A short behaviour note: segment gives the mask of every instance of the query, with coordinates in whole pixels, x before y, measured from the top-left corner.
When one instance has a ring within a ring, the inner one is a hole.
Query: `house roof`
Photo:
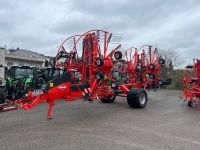
[[[39,53],[24,49],[20,49],[18,48],[16,49],[7,49],[6,52],[6,57],[13,56],[28,58],[34,58],[32,59],[36,58],[37,60],[37,58],[40,59],[46,59],[53,58],[49,56],[45,56],[44,54],[39,54]]]

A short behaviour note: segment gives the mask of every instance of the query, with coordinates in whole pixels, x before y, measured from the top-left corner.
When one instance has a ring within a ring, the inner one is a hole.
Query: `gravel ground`
[[[74,150],[78,149],[85,150],[105,150],[109,149],[124,150],[128,149],[133,150],[137,150],[141,149],[148,150],[164,150],[175,149],[200,150],[200,112],[198,112],[196,108],[189,108],[184,104],[178,101],[178,97],[181,93],[177,91],[162,90],[157,92],[150,92],[148,106],[144,109],[133,109],[129,108],[126,102],[126,98],[117,98],[115,104],[104,104],[98,101],[92,103],[77,101],[67,103],[63,101],[58,101],[53,112],[53,120],[46,120],[47,104],[44,103],[39,105],[34,109],[30,111],[19,110],[5,113],[0,113],[0,150],[63,150],[70,149]]]

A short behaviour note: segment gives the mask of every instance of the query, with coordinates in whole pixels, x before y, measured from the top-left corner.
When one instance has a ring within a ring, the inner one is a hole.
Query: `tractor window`
[[[48,78],[52,78],[52,70],[47,70],[49,69],[45,70],[44,71],[44,75],[48,77]]]
[[[33,74],[33,70],[31,69],[17,68],[16,67],[15,74],[16,79],[17,78],[21,78],[27,76],[31,76]]]
[[[63,69],[57,69],[59,70],[54,70],[53,75],[53,77],[56,77],[62,75],[64,73]]]

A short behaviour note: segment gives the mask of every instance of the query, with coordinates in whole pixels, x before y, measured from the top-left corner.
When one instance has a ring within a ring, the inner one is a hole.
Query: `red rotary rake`
[[[146,89],[157,88],[159,84],[169,84],[166,81],[160,80],[159,75],[160,66],[164,64],[164,60],[159,56],[156,49],[152,49],[152,46],[146,45],[138,49],[129,48],[124,54],[119,50],[121,44],[116,45],[111,42],[113,34],[102,30],[92,30],[80,35],[75,35],[65,39],[59,47],[56,57],[56,68],[63,68],[64,71],[62,75],[58,76],[43,87],[40,92],[31,91],[27,92],[27,97],[16,101],[20,104],[20,107],[26,110],[30,110],[41,102],[46,102],[49,104],[48,115],[47,113],[48,118],[51,118],[52,111],[55,101],[58,100],[63,99],[67,101],[79,100],[83,99],[90,102],[99,99],[103,102],[109,103],[114,102],[117,95],[127,97],[127,102],[131,107],[144,108],[146,105],[148,99]],[[119,84],[116,78],[116,71],[121,80]],[[145,46],[148,49],[145,51]]]
[[[122,82],[124,83],[125,80],[126,84],[122,84],[118,87],[124,92],[122,93],[126,94],[125,89],[132,87],[139,89],[139,88],[148,89],[152,88],[156,89],[159,85],[169,84],[169,81],[165,81],[160,79],[159,75],[160,67],[165,64],[165,62],[158,53],[158,49],[157,48],[153,49],[152,46],[148,45],[144,45],[138,49],[133,47],[130,48],[124,53],[123,58],[118,68],[119,70],[122,74],[126,73],[126,77],[125,78]]]
[[[191,107],[195,104],[197,104],[197,108],[199,112],[200,110],[200,101],[199,103],[200,97],[200,60],[196,59],[198,60],[194,60],[194,63],[195,64],[186,66],[186,69],[183,70],[182,77],[182,87],[184,99],[186,101],[188,101],[188,106]]]
[[[110,98],[114,95],[115,91],[107,84],[108,80],[112,80],[110,73],[113,66],[112,59],[113,56],[116,59],[121,59],[120,57],[122,56],[121,52],[116,50],[120,47],[120,45],[108,52],[109,45],[110,39],[112,35],[108,32],[101,30],[92,30],[80,35],[76,35],[66,39],[61,45],[58,50],[56,58],[56,67],[62,67],[65,71],[62,75],[49,82],[43,89],[39,95],[34,95],[33,91],[29,91],[27,98],[20,100],[20,107],[26,110],[32,109],[35,106],[41,102],[44,101],[48,102],[49,106],[48,114],[48,118],[51,118],[51,114],[54,104],[55,100],[64,99],[67,101],[72,101],[76,99],[84,99],[91,102],[96,99]],[[107,76],[107,79],[104,79],[105,75]],[[79,57],[80,51],[82,56]],[[100,33],[102,37],[100,40]],[[99,42],[102,41],[103,43]]]

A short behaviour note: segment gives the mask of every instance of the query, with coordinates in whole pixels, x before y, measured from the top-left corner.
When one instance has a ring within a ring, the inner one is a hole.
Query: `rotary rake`
[[[157,54],[157,49],[152,50],[152,46],[146,45],[138,49],[136,48],[129,48],[124,54],[119,50],[122,44],[116,43],[112,43],[111,41],[113,34],[103,30],[92,30],[82,34],[72,36],[64,40],[58,49],[56,57],[56,68],[58,69],[62,68],[64,71],[62,75],[57,74],[57,77],[50,81],[39,91],[29,91],[25,97],[16,101],[22,109],[30,110],[41,102],[47,102],[49,105],[47,116],[50,120],[52,116],[52,111],[55,101],[62,99],[66,101],[82,100],[92,102],[98,99],[105,103],[113,103],[117,95],[127,97],[127,102],[131,107],[144,108],[146,105],[148,98],[146,89],[157,88],[159,84],[167,84],[167,81],[160,80],[159,75],[160,66],[164,64],[164,60]],[[149,48],[146,53],[145,47]]]
[[[116,50],[122,45],[119,45],[109,51],[109,45],[110,39],[112,35],[108,32],[101,30],[92,30],[80,35],[72,36],[66,39],[60,46],[57,53],[56,58],[56,68],[64,68],[64,73],[51,81],[39,92],[29,91],[26,98],[21,99],[17,101],[20,105],[20,107],[26,110],[30,110],[41,102],[45,101],[49,104],[48,115],[47,113],[48,118],[51,118],[51,114],[54,104],[56,100],[63,99],[67,101],[71,101],[79,99],[83,99],[91,102],[97,99],[101,99],[111,97],[114,95],[115,91],[107,84],[108,80],[111,81],[113,80],[110,73],[113,66],[112,59],[121,59],[122,53]],[[102,35],[101,40],[100,38],[100,34]]]
[[[145,45],[139,48],[132,47],[125,51],[123,57],[119,62],[118,64],[118,68],[119,76],[118,83],[114,84],[113,88],[117,89],[117,95],[120,96],[127,96],[127,100],[128,104],[132,107],[144,108],[146,105],[148,97],[147,96],[146,89],[148,89],[148,91],[153,88],[155,91],[159,86],[160,85],[166,85],[170,84],[170,80],[161,80],[159,76],[159,72],[161,67],[165,64],[165,62],[158,53],[158,49],[157,48],[153,49],[151,45]]]
[[[182,75],[182,86],[184,101],[186,101],[188,102],[188,106],[191,107],[195,105],[196,103],[198,111],[200,111],[200,101],[199,103],[200,97],[200,60],[196,59],[198,60],[194,60],[194,64],[192,65],[188,65],[184,70],[183,68]]]
[[[158,53],[158,49],[157,48],[153,49],[151,45],[145,45],[139,48],[132,47],[125,51],[123,57],[123,58],[119,64],[118,69],[122,74],[126,73],[125,76],[121,82],[127,84],[122,84],[120,88],[121,89],[127,88],[131,86],[135,88],[140,88],[149,89],[153,88],[156,89],[159,85],[170,84],[169,80],[167,81],[161,80],[159,76],[159,72],[161,67],[165,64],[165,62]]]

